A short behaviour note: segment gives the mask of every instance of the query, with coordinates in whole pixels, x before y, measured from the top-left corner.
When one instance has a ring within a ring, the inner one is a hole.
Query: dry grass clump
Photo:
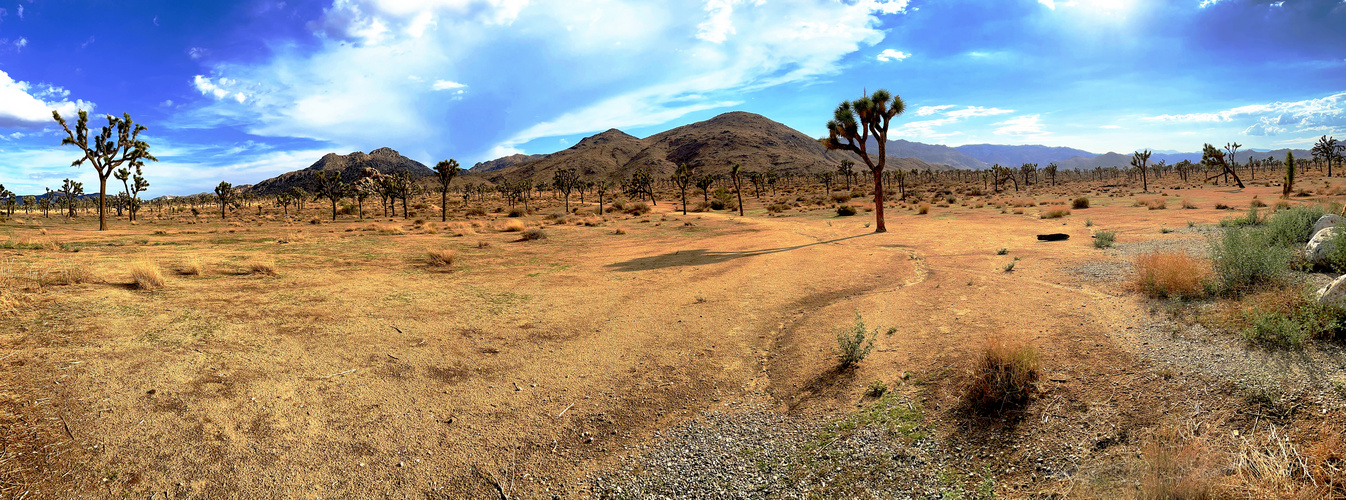
[[[1086,209],[1090,207],[1090,203],[1089,198],[1085,197],[1079,197],[1072,200],[1071,205],[1071,209]]]
[[[427,261],[430,266],[439,267],[446,267],[454,264],[456,257],[456,252],[450,249],[439,249],[437,250],[431,250],[427,252]]]
[[[1218,484],[1221,473],[1213,461],[1215,454],[1204,437],[1192,430],[1177,426],[1159,426],[1157,431],[1142,444],[1141,455],[1143,463],[1136,499],[1147,500],[1200,500],[1221,498],[1225,497]]]
[[[1055,206],[1040,214],[1040,219],[1061,218],[1067,215],[1070,215],[1070,210],[1064,206]]]
[[[62,285],[70,285],[88,283],[98,281],[97,275],[84,264],[76,262],[68,262],[57,269],[51,284]]]
[[[1133,206],[1140,207],[1145,207],[1149,210],[1162,210],[1167,208],[1165,199],[1161,197],[1157,198],[1137,198]]]
[[[462,222],[454,222],[449,224],[445,229],[446,232],[455,236],[462,236],[475,235],[476,232],[473,224]]]
[[[1187,199],[1183,199],[1181,202],[1181,209],[1195,209],[1200,208]]]
[[[1032,398],[1041,368],[1037,350],[1018,335],[999,334],[989,337],[983,353],[975,368],[965,396],[965,401],[971,411],[986,414],[998,414],[1006,410],[1022,407]]]
[[[179,274],[187,276],[199,276],[205,273],[205,268],[199,259],[191,258],[181,265],[178,270]]]
[[[546,232],[540,228],[532,228],[522,232],[521,236],[521,240],[526,241],[542,240],[547,238]]]
[[[278,275],[276,268],[273,264],[255,261],[245,265],[245,268],[249,274],[258,274],[272,276]]]
[[[142,290],[153,290],[165,287],[166,281],[158,266],[154,264],[146,262],[138,262],[131,265],[131,276],[135,287]]]
[[[505,222],[501,230],[504,232],[523,232],[526,228],[525,224],[521,221],[516,219],[512,219]]]
[[[367,228],[367,230],[375,231],[379,234],[394,235],[399,235],[404,234],[404,231],[400,225],[396,224],[383,224],[371,223]]]
[[[1254,429],[1240,438],[1235,455],[1236,473],[1240,487],[1249,498],[1346,498],[1346,447],[1339,428],[1323,430],[1318,439],[1309,446],[1302,448],[1281,429],[1269,424],[1263,430]]]
[[[1153,298],[1164,298],[1169,297],[1189,299],[1204,296],[1212,274],[1210,267],[1203,260],[1183,252],[1151,252],[1136,257],[1134,283],[1137,290]]]
[[[925,215],[929,213],[931,207],[930,203],[921,203],[918,208],[917,213],[921,215]]]

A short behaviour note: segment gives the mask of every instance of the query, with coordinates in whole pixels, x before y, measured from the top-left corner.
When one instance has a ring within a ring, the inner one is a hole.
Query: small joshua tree
[[[236,202],[237,198],[237,193],[230,183],[222,181],[214,190],[221,207],[221,214],[222,220],[226,219],[226,210],[228,205]]]
[[[1151,151],[1147,149],[1142,152],[1138,151],[1134,153],[1130,164],[1134,167],[1138,169],[1141,175],[1143,184],[1142,192],[1148,192],[1148,184],[1147,180],[1148,162],[1151,156]]]
[[[1202,164],[1210,168],[1217,168],[1221,171],[1206,179],[1208,181],[1220,177],[1221,175],[1232,176],[1236,184],[1240,189],[1245,187],[1241,180],[1231,166],[1226,160],[1226,156],[1224,152],[1209,144],[1204,144],[1203,151]]]
[[[823,145],[830,150],[843,150],[855,153],[869,166],[874,178],[874,197],[876,224],[875,233],[886,232],[884,217],[884,197],[882,176],[886,163],[887,136],[891,119],[905,111],[905,102],[899,97],[879,88],[870,96],[851,101],[843,101],[834,112],[834,119],[827,123],[829,137],[822,140]],[[878,153],[872,157],[866,148],[871,136],[877,143]]]
[[[83,156],[71,164],[77,168],[87,161],[93,166],[98,175],[100,184],[99,205],[100,231],[107,229],[105,216],[107,180],[117,168],[125,164],[136,168],[138,175],[145,160],[158,161],[148,150],[150,145],[138,139],[139,132],[147,130],[145,126],[133,123],[127,112],[122,118],[106,115],[108,123],[90,142],[87,111],[79,110],[74,133],[57,111],[52,111],[54,120],[60,124],[67,135],[62,141],[61,145],[73,145],[81,149]]]
[[[703,203],[709,206],[708,194],[709,188],[713,186],[717,179],[717,175],[707,174],[696,177],[695,182],[696,187],[703,191]]]
[[[554,175],[553,184],[556,190],[563,194],[565,201],[565,212],[570,214],[569,197],[575,189],[582,186],[582,182],[580,179],[576,169],[570,169],[563,168],[555,170]]]
[[[458,162],[453,159],[440,161],[434,168],[441,192],[441,222],[447,221],[447,195],[449,191],[449,186],[452,181],[459,173],[460,168]]]
[[[872,333],[868,331],[861,315],[857,312],[855,316],[855,325],[848,329],[841,329],[835,334],[838,346],[838,355],[841,368],[848,368],[860,362],[871,352],[878,334],[878,328],[874,329]]]
[[[734,164],[731,169],[731,178],[734,185],[738,201],[738,205],[740,216],[744,216],[744,210],[742,200],[742,191],[741,186],[742,180],[741,169],[741,165],[737,164]]]
[[[133,176],[130,170],[124,167],[118,170],[113,176],[124,183],[125,192],[129,197],[128,208],[129,206],[129,220],[134,222],[141,204],[137,194],[147,190],[149,183],[140,175],[140,167],[136,166],[136,172]]]
[[[598,213],[600,218],[604,212],[603,204],[606,193],[611,187],[611,181],[605,178],[599,180],[594,183],[594,187],[599,199],[599,207]]]
[[[61,190],[62,200],[65,204],[67,208],[69,217],[73,218],[77,216],[76,209],[79,197],[84,195],[84,189],[81,182],[74,181],[68,178],[63,181]]]
[[[687,215],[687,208],[686,193],[688,186],[693,182],[693,168],[684,163],[679,165],[675,173],[672,177],[672,181],[677,185],[681,193],[682,207],[683,215]]]
[[[340,199],[345,197],[349,191],[349,185],[342,181],[342,171],[315,171],[314,176],[316,191],[314,197],[314,201],[325,198],[330,200],[332,212],[332,220],[335,221],[337,216],[336,204]]]

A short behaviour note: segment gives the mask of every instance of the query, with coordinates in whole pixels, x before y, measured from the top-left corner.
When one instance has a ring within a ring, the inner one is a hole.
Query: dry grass
[[[1133,283],[1137,290],[1153,298],[1173,297],[1178,298],[1196,298],[1206,295],[1206,287],[1212,275],[1209,265],[1201,259],[1182,252],[1154,252],[1140,255],[1136,258],[1134,279]]]
[[[525,224],[520,220],[512,219],[505,222],[502,227],[501,231],[506,232],[523,232],[526,228]]]
[[[204,274],[205,270],[205,266],[196,258],[191,258],[181,265],[178,270],[179,274],[187,276],[199,276]]]
[[[1055,206],[1040,214],[1040,219],[1061,218],[1071,213],[1069,209],[1064,206]]]
[[[71,285],[95,282],[99,279],[95,273],[91,270],[85,264],[77,262],[68,262],[57,269],[54,277],[49,284],[64,285]]]
[[[256,261],[246,264],[245,267],[248,274],[259,274],[271,276],[277,275],[277,271],[274,265],[269,263]]]
[[[929,213],[931,206],[929,203],[921,203],[918,209],[918,214],[925,215]]]
[[[1085,197],[1079,197],[1072,200],[1071,207],[1073,209],[1085,209],[1089,208],[1090,204],[1089,198]]]
[[[455,236],[468,236],[477,234],[474,228],[473,224],[462,222],[449,223],[445,230],[446,232]]]
[[[1218,483],[1220,472],[1214,464],[1215,453],[1207,443],[1205,438],[1193,429],[1180,426],[1161,426],[1145,441],[1141,448],[1143,466],[1140,476],[1140,489],[1135,498],[1143,500],[1195,500],[1223,498]]]
[[[1250,498],[1342,498],[1346,493],[1346,449],[1339,429],[1325,429],[1316,441],[1304,451],[1283,430],[1269,424],[1263,429],[1255,429],[1240,438],[1235,458],[1239,489]]]
[[[1181,209],[1195,209],[1200,208],[1187,199],[1183,199],[1181,202]]]
[[[427,263],[432,266],[437,267],[443,267],[452,266],[457,256],[455,251],[448,249],[439,249],[437,250],[431,250],[427,252]]]
[[[1019,335],[1000,334],[989,337],[981,357],[975,367],[965,397],[965,402],[970,410],[986,414],[999,414],[1006,410],[1020,408],[1032,398],[1041,367],[1037,350]]]
[[[1161,197],[1155,198],[1137,198],[1133,206],[1140,207],[1145,207],[1149,210],[1162,210],[1167,208],[1167,200]]]
[[[400,225],[394,224],[370,224],[368,227],[369,230],[375,231],[380,234],[395,235],[401,235],[405,232]]]
[[[132,284],[137,288],[143,290],[156,290],[164,287],[166,283],[164,276],[157,265],[147,262],[138,262],[131,265],[131,272]]]
[[[522,232],[521,239],[524,241],[529,241],[547,239],[547,233],[540,228],[532,228]]]

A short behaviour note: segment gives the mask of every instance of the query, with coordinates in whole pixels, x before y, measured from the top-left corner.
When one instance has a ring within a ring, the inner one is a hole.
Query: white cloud
[[[1008,120],[996,123],[999,127],[993,133],[999,135],[1007,135],[1024,137],[1029,136],[1041,136],[1047,134],[1040,121],[1040,115],[1035,114],[1033,115],[1024,115],[1012,118]]]
[[[1147,121],[1184,123],[1214,123],[1249,124],[1243,131],[1244,135],[1269,136],[1287,132],[1316,132],[1335,133],[1346,128],[1346,91],[1320,98],[1297,101],[1247,105],[1214,112],[1205,112],[1173,115],[1167,114],[1142,118]]]
[[[892,135],[926,139],[940,139],[955,135],[962,134],[961,130],[944,132],[936,129],[962,122],[968,119],[1012,113],[1015,111],[991,107],[966,106],[959,110],[957,105],[938,105],[936,106],[922,106],[915,111],[915,116],[928,116],[943,115],[942,117],[908,122],[902,124],[892,131]]]
[[[1055,10],[1056,6],[1054,0],[1038,0],[1039,3],[1047,7],[1052,10]]]
[[[731,35],[736,33],[733,21],[733,0],[706,0],[704,9],[709,13],[706,20],[698,25],[698,31],[695,38],[717,44],[722,43]]]
[[[68,101],[69,91],[58,87],[46,86],[34,86],[26,82],[13,80],[6,72],[0,70],[0,128],[22,128],[26,129],[41,128],[53,124],[52,110],[59,111],[65,118],[75,115],[79,109],[92,111],[94,104],[80,100]]]
[[[209,55],[210,51],[207,49],[199,47],[192,47],[187,50],[188,57],[194,60],[198,60],[205,57]]]
[[[996,108],[987,108],[975,106],[970,106],[963,109],[945,112],[947,116],[958,119],[971,117],[990,116],[1012,113],[1015,111]]]
[[[466,85],[457,82],[445,80],[438,80],[432,85],[432,89],[436,91],[458,89],[466,88]]]
[[[890,49],[885,49],[877,56],[877,60],[884,62],[895,60],[900,61],[910,57],[910,54]]]
[[[1119,129],[1122,127],[1118,125],[1104,125],[1099,127],[1099,128],[1106,129]]]
[[[21,19],[25,18],[24,17],[24,6],[20,3],[17,7],[17,17]]]
[[[1221,0],[1202,0],[1198,6],[1198,7],[1203,9],[1213,5],[1218,4]]]
[[[29,43],[26,37],[19,37],[14,43],[15,47],[20,50],[26,47]]]
[[[923,106],[917,109],[915,113],[916,116],[929,116],[941,112],[946,109],[956,107],[956,105],[940,105],[936,106]]]

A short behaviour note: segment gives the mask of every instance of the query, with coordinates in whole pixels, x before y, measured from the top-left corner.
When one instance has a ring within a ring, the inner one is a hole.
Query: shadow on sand
[[[876,233],[867,233],[836,239],[780,248],[730,252],[711,251],[704,249],[682,250],[667,254],[635,258],[627,261],[609,264],[605,267],[617,271],[625,272],[640,271],[685,266],[692,266],[714,264],[740,258],[757,256],[784,252],[819,245],[828,244],[871,235]]]

